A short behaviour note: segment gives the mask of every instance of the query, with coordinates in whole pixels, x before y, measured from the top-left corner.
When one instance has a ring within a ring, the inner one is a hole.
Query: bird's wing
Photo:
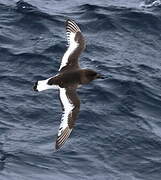
[[[68,48],[63,57],[61,63],[59,70],[60,72],[73,69],[79,67],[78,58],[83,50],[84,50],[85,46],[85,41],[80,29],[76,23],[72,20],[67,20],[66,23],[66,28],[67,40]]]
[[[59,126],[58,135],[56,140],[56,144],[55,146],[56,150],[60,149],[66,141],[70,134],[74,126],[77,116],[79,112],[80,106],[80,101],[78,95],[77,97],[76,89],[64,88],[60,88],[59,94],[62,107],[63,111],[60,127]]]

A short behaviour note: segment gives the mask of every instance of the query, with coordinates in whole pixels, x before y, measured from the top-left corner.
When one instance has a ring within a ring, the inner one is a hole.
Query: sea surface
[[[0,0],[0,180],[161,180],[161,174],[161,1],[145,0],[94,0],[90,1],[84,0],[27,0],[23,1],[9,0]],[[94,81],[88,85],[81,87],[78,91],[81,101],[81,110],[74,129],[70,137],[60,151],[55,152],[54,146],[62,113],[57,90],[50,90],[38,93],[32,91],[33,82],[51,77],[57,73],[63,55],[66,49],[66,37],[64,25],[68,18],[75,20],[79,25],[86,39],[87,47],[80,59],[81,68],[92,68],[105,75],[106,79]]]

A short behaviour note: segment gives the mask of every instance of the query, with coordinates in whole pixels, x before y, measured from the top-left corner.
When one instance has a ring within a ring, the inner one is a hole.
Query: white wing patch
[[[75,41],[75,37],[76,33],[71,32],[67,32],[67,38],[69,45],[69,46],[62,59],[61,65],[60,66],[59,71],[65,66],[67,65],[69,56],[71,55],[78,46],[79,44]]]
[[[61,65],[60,66],[59,71],[65,66],[67,65],[69,57],[79,45],[78,42],[75,41],[75,37],[77,32],[81,32],[80,28],[78,26],[75,22],[71,20],[67,20],[66,31],[67,38],[67,42],[68,46],[69,46],[62,59]]]
[[[73,104],[71,104],[66,94],[66,89],[64,88],[60,88],[60,98],[62,103],[64,107],[64,111],[62,117],[61,122],[58,133],[58,138],[65,129],[67,126],[68,128],[68,117],[70,113],[73,109],[74,108]]]

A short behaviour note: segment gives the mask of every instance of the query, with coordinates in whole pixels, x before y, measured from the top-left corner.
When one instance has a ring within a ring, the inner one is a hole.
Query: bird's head
[[[104,76],[99,73],[97,73],[97,72],[93,70],[87,69],[85,72],[86,78],[90,81],[97,79],[104,79]]]

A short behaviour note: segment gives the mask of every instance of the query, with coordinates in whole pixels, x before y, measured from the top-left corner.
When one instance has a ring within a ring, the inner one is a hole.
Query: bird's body
[[[36,82],[33,88],[36,91],[42,91],[48,89],[59,89],[59,94],[60,100],[62,107],[63,113],[60,126],[58,132],[58,134],[56,142],[56,149],[58,150],[65,142],[69,136],[73,128],[80,109],[80,101],[77,95],[76,90],[81,85],[86,84],[97,78],[103,78],[98,73],[93,70],[89,69],[81,69],[79,66],[78,59],[82,51],[84,50],[85,46],[85,41],[83,36],[79,28],[76,23],[72,20],[67,20],[66,24],[67,38],[68,44],[69,46],[62,59],[58,74],[57,75],[52,77],[45,80],[38,81]]]
[[[51,85],[58,85],[62,88],[66,88],[70,86],[77,85],[81,85],[86,84],[90,82],[94,76],[88,78],[88,74],[92,73],[91,74],[93,75],[93,73],[96,75],[94,71],[87,69],[77,69],[79,70],[75,70],[67,72],[61,73],[56,76],[55,76],[48,81],[48,84]]]

